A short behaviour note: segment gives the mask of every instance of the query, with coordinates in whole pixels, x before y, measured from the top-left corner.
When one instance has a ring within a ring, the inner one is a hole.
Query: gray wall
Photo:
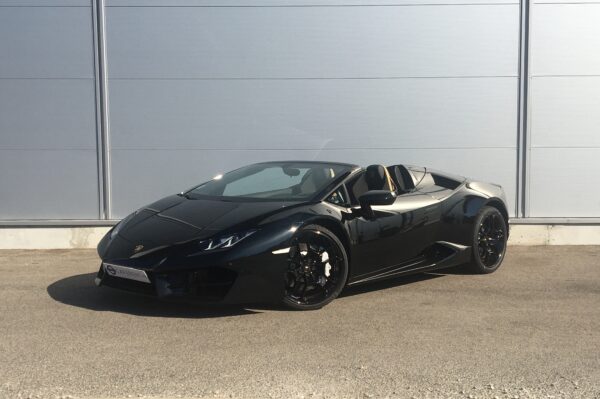
[[[89,1],[40,0],[36,1],[12,1],[0,0],[0,219],[94,219],[99,217],[98,174],[96,152],[96,119],[94,57],[92,13]]]
[[[187,188],[218,173],[251,162],[279,159],[328,159],[366,164],[402,162],[434,167],[502,184],[508,194],[511,214],[516,216],[518,143],[520,3],[512,0],[384,0],[374,3],[354,0],[106,0],[105,23],[110,155],[111,218],[119,219],[134,209],[157,198]],[[100,111],[94,11],[90,0],[0,0],[0,219],[98,219],[102,213],[101,171],[99,166]],[[526,161],[526,214],[535,217],[600,216],[600,199],[569,195],[582,187],[583,179],[600,173],[600,140],[594,129],[600,119],[600,62],[598,58],[600,3],[560,4],[532,3],[531,12],[527,154]]]
[[[229,7],[205,7],[222,2],[182,1],[174,3],[193,7],[174,6],[172,1],[118,1],[109,1],[106,16],[112,148],[113,216],[120,217],[151,199],[183,189],[227,169],[262,160],[292,158],[342,160],[364,164],[401,162],[429,165],[503,184],[513,205],[515,196],[519,3],[502,3],[444,1],[442,5],[397,1],[388,6],[348,6],[348,1],[311,1],[308,8],[303,1],[287,1],[285,6],[248,7],[249,2],[228,2]],[[282,4],[274,1],[252,1],[253,5]]]
[[[530,216],[545,217],[600,217],[600,190],[598,185],[600,170],[600,3],[582,0],[536,1],[532,5],[531,18],[532,34],[530,56],[530,131],[531,139],[528,196],[529,200]]]

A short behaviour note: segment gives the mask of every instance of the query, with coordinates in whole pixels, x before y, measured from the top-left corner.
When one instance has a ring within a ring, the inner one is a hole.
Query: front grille
[[[191,278],[191,282],[196,296],[205,299],[219,300],[225,297],[235,281],[237,277],[237,273],[231,270],[222,268],[206,268],[192,273]]]
[[[209,301],[217,301],[221,300],[227,295],[237,276],[236,272],[227,269],[215,267],[211,267],[189,272],[178,272],[162,273],[154,275],[157,292],[159,296],[192,297],[202,300]]]

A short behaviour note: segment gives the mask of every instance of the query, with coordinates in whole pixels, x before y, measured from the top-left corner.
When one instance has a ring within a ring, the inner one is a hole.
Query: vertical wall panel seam
[[[532,83],[531,68],[532,54],[531,41],[532,23],[531,14],[535,4],[534,0],[527,0],[527,5],[526,9],[527,15],[527,42],[525,43],[527,54],[525,76],[525,107],[526,105],[525,114],[524,139],[523,148],[524,157],[523,198],[523,217],[526,218],[530,217],[531,179],[531,155],[532,131],[533,122],[532,113],[533,95],[531,91]]]
[[[99,117],[99,143],[98,147],[100,160],[100,169],[102,192],[102,198],[101,219],[111,219],[111,190],[110,145],[110,127],[108,93],[108,79],[106,54],[105,13],[105,7],[104,0],[93,0],[95,15],[95,30],[96,44],[95,48],[97,63],[97,93]]]
[[[529,144],[528,130],[529,100],[528,96],[529,88],[529,40],[530,28],[530,4],[529,0],[521,0],[520,7],[519,57],[519,76],[518,103],[517,156],[517,190],[516,213],[517,217],[525,217],[528,215],[527,202],[528,179],[527,179],[529,159],[527,148]]]
[[[102,101],[101,96],[101,85],[100,68],[99,49],[97,3],[95,0],[91,3],[92,15],[92,27],[94,67],[95,95],[95,108],[96,130],[96,138],[98,194],[98,219],[105,219],[104,208],[104,180],[102,148],[102,116],[101,105]]]

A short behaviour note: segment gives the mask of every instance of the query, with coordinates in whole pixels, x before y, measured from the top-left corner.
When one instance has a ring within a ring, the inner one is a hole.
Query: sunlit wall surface
[[[101,59],[97,44],[98,3],[82,0],[0,0],[0,220],[99,219],[105,207],[103,192],[110,192],[110,219],[118,219],[150,201],[187,188],[224,171],[262,160],[313,159],[359,163],[404,163],[428,166],[502,184],[508,195],[512,215],[517,215],[519,139],[519,73],[521,4],[513,0],[383,0],[379,2],[347,0],[106,0],[103,32],[107,56]],[[600,83],[596,53],[600,39],[599,4],[536,4],[531,5],[529,132],[526,182],[527,215],[539,217],[600,216],[600,200],[571,194],[581,188],[600,190],[584,185],[590,169],[600,173],[599,139],[597,133]],[[106,115],[110,170],[102,167],[101,116]],[[106,63],[108,93],[102,92],[98,62]],[[102,112],[102,96],[107,98],[108,108]]]

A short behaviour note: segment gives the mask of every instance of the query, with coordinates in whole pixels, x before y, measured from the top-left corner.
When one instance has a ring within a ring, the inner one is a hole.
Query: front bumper
[[[219,264],[209,262],[179,267],[163,261],[158,267],[137,262],[133,263],[126,260],[109,262],[119,265],[144,270],[151,283],[146,283],[113,276],[109,275],[101,264],[96,279],[96,284],[157,297],[163,299],[178,299],[192,302],[234,304],[251,303],[278,302],[284,297],[284,276],[287,263],[286,256],[273,254],[269,252]]]

